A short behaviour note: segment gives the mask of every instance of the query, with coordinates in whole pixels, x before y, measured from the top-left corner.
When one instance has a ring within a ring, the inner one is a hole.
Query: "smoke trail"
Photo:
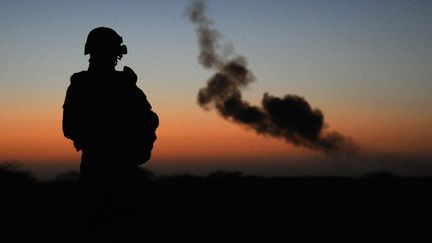
[[[324,130],[324,117],[320,109],[313,109],[305,99],[296,95],[287,95],[282,98],[275,97],[265,93],[260,107],[252,105],[242,99],[241,89],[255,80],[252,73],[247,67],[246,59],[240,56],[229,59],[225,55],[221,55],[219,41],[221,35],[219,31],[213,27],[213,23],[205,14],[206,6],[203,0],[194,0],[186,11],[191,22],[195,24],[200,46],[199,63],[207,69],[213,69],[217,72],[207,81],[207,86],[201,89],[198,94],[198,104],[205,109],[215,108],[224,118],[241,124],[253,129],[259,134],[282,138],[286,141],[295,145],[307,147],[315,150],[319,150],[331,155],[355,153],[357,147],[351,140],[336,132],[329,132]]]

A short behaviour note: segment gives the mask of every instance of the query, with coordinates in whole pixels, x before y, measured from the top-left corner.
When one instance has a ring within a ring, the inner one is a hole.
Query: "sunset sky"
[[[214,25],[223,35],[223,41],[233,46],[235,53],[245,57],[257,80],[243,92],[246,100],[258,106],[264,92],[277,96],[295,94],[303,97],[315,108],[319,108],[324,114],[328,130],[337,131],[352,138],[361,148],[361,154],[355,157],[329,157],[319,152],[296,147],[281,140],[261,136],[238,125],[220,118],[215,111],[204,111],[196,104],[196,95],[214,71],[202,69],[197,60],[198,50],[195,28],[184,16],[189,1],[178,0],[130,1],[36,1],[2,0],[0,6],[0,161],[19,161],[40,176],[48,176],[63,170],[78,169],[80,156],[74,149],[71,141],[64,138],[61,130],[62,106],[71,74],[88,68],[88,56],[84,56],[84,45],[88,32],[95,27],[106,26],[115,29],[123,38],[129,52],[118,64],[117,70],[126,65],[134,69],[139,78],[138,85],[146,94],[161,122],[152,160],[144,166],[160,173],[204,173],[215,170],[237,170],[247,173],[265,175],[356,175],[379,170],[411,175],[432,174],[432,1],[378,0],[328,0],[220,0],[208,1],[208,16],[214,21]]]

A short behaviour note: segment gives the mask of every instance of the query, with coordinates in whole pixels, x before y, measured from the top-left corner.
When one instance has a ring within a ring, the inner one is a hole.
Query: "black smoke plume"
[[[254,129],[259,134],[282,138],[287,142],[298,146],[302,146],[334,155],[341,154],[350,154],[356,151],[356,146],[351,140],[336,132],[329,132],[324,129],[324,115],[319,109],[313,109],[305,99],[296,95],[285,95],[282,99],[265,93],[262,102],[261,107],[252,105],[242,99],[241,90],[255,80],[253,74],[247,67],[246,58],[239,56],[228,60],[227,55],[221,55],[219,41],[221,35],[219,31],[213,27],[213,23],[205,14],[206,6],[205,1],[194,0],[187,10],[187,17],[195,24],[200,46],[199,63],[207,69],[213,69],[217,72],[207,82],[207,86],[201,89],[198,94],[198,104],[206,110],[215,108],[224,118]]]

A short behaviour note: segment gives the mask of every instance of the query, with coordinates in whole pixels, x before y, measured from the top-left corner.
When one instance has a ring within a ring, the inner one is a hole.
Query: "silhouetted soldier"
[[[136,85],[137,77],[133,70],[125,66],[122,71],[116,71],[115,67],[117,63],[127,51],[126,46],[122,44],[123,40],[114,30],[104,27],[92,29],[87,38],[84,54],[90,54],[88,70],[75,73],[71,76],[71,83],[68,88],[63,109],[63,130],[65,137],[72,140],[77,151],[82,150],[82,155],[80,181],[86,183],[105,183],[109,181],[121,183],[135,173],[138,165],[150,160],[153,144],[156,139],[155,131],[158,126],[159,121],[144,93]]]

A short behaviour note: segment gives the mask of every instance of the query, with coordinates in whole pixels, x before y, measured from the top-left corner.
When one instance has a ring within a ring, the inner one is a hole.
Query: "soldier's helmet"
[[[105,27],[99,27],[90,31],[88,35],[84,50],[84,55],[90,54],[91,55],[117,55],[118,59],[121,59],[124,54],[127,54],[127,49],[125,45],[122,45],[123,41],[122,37],[116,33],[113,29]]]

